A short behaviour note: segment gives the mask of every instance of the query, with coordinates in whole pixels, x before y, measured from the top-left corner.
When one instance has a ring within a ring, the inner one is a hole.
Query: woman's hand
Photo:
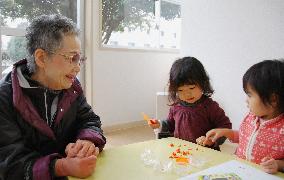
[[[95,169],[97,157],[93,155],[90,155],[92,156],[81,158],[77,157],[69,158],[64,158],[56,160],[55,165],[55,172],[56,176],[60,177],[61,176],[71,176],[81,178],[85,178],[91,175]]]
[[[76,143],[69,143],[66,147],[65,152],[68,158],[69,157],[80,157],[78,158],[88,157],[92,155],[97,156],[99,153],[99,148],[95,146],[93,142],[86,140],[77,140]]]

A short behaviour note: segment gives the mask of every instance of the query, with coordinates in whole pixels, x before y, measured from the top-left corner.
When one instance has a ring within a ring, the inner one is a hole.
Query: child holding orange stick
[[[173,133],[174,137],[175,137],[195,143],[205,139],[206,132],[215,128],[231,128],[232,125],[229,119],[225,114],[222,108],[218,104],[218,103],[210,98],[213,93],[213,90],[210,83],[209,78],[201,62],[193,57],[185,57],[175,61],[172,66],[170,71],[169,86],[169,98],[172,103],[167,120],[162,121],[156,120],[152,120],[155,122],[148,121],[149,126],[155,129],[160,129],[161,132],[168,132]],[[209,147],[219,150],[219,145],[223,143],[225,139],[220,137],[219,141],[206,145]]]

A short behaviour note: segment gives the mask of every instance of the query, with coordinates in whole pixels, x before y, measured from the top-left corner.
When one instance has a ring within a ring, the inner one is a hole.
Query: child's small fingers
[[[269,157],[265,157],[260,161],[262,162],[266,162],[272,159]]]
[[[209,145],[209,147],[212,143],[211,139],[205,138],[205,141],[204,139],[203,144],[204,146]]]
[[[156,124],[157,122],[158,121],[154,119],[150,119],[149,122],[152,124]]]
[[[209,141],[213,141],[211,142],[215,143],[219,137],[218,134],[215,133],[214,135],[210,136],[207,137],[208,142]]]
[[[198,144],[203,146],[204,144],[205,136],[202,136],[196,139],[197,144]]]
[[[209,130],[206,134],[206,137],[210,137],[215,135],[215,133],[216,133],[214,129],[213,130]]]
[[[217,134],[215,131],[210,131],[206,133],[206,139],[208,140],[212,140],[210,141],[214,142],[218,139]]]
[[[262,166],[263,171],[267,173],[269,173],[270,170],[265,167]]]
[[[265,167],[270,166],[269,162],[265,161],[266,162],[262,162],[259,164],[263,167]]]
[[[210,137],[205,137],[205,141],[207,142],[213,138]]]
[[[155,129],[160,127],[160,125],[158,121],[157,122],[153,124],[152,122],[151,124],[149,120],[148,125],[153,129]]]
[[[154,128],[154,125],[148,122],[148,126],[151,126],[149,127]]]
[[[277,168],[276,168],[272,166],[262,166],[262,169],[266,172],[272,174],[277,172],[278,171]]]
[[[148,124],[150,123],[151,124],[159,124],[159,121],[156,119],[149,119]]]

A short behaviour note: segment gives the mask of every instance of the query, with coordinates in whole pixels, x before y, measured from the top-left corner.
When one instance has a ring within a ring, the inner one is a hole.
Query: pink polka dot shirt
[[[233,142],[238,142],[239,145],[236,151],[236,155],[240,158],[248,160],[259,164],[264,157],[270,157],[276,159],[284,159],[284,113],[275,118],[270,120],[263,120],[256,116],[252,114],[248,114],[243,121],[240,126],[239,132],[236,131],[234,137]]]

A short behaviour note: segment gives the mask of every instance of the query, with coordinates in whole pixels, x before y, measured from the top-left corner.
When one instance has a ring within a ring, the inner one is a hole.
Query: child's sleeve
[[[231,129],[232,127],[232,123],[231,123],[229,118],[226,115],[224,111],[219,105],[217,102],[213,101],[209,109],[210,121],[212,124],[212,129],[219,128],[226,128]],[[218,139],[214,145],[215,146],[217,147],[225,142],[226,138],[227,137],[222,137]]]
[[[231,123],[229,118],[226,115],[224,111],[219,105],[217,102],[213,101],[212,105],[211,106],[209,112],[210,110],[210,120],[214,126],[213,128],[226,128],[231,129],[232,127],[232,123]]]
[[[175,128],[175,122],[173,116],[173,107],[171,107],[169,111],[168,118],[166,120],[162,120],[161,123],[161,132],[168,132],[173,133]]]

